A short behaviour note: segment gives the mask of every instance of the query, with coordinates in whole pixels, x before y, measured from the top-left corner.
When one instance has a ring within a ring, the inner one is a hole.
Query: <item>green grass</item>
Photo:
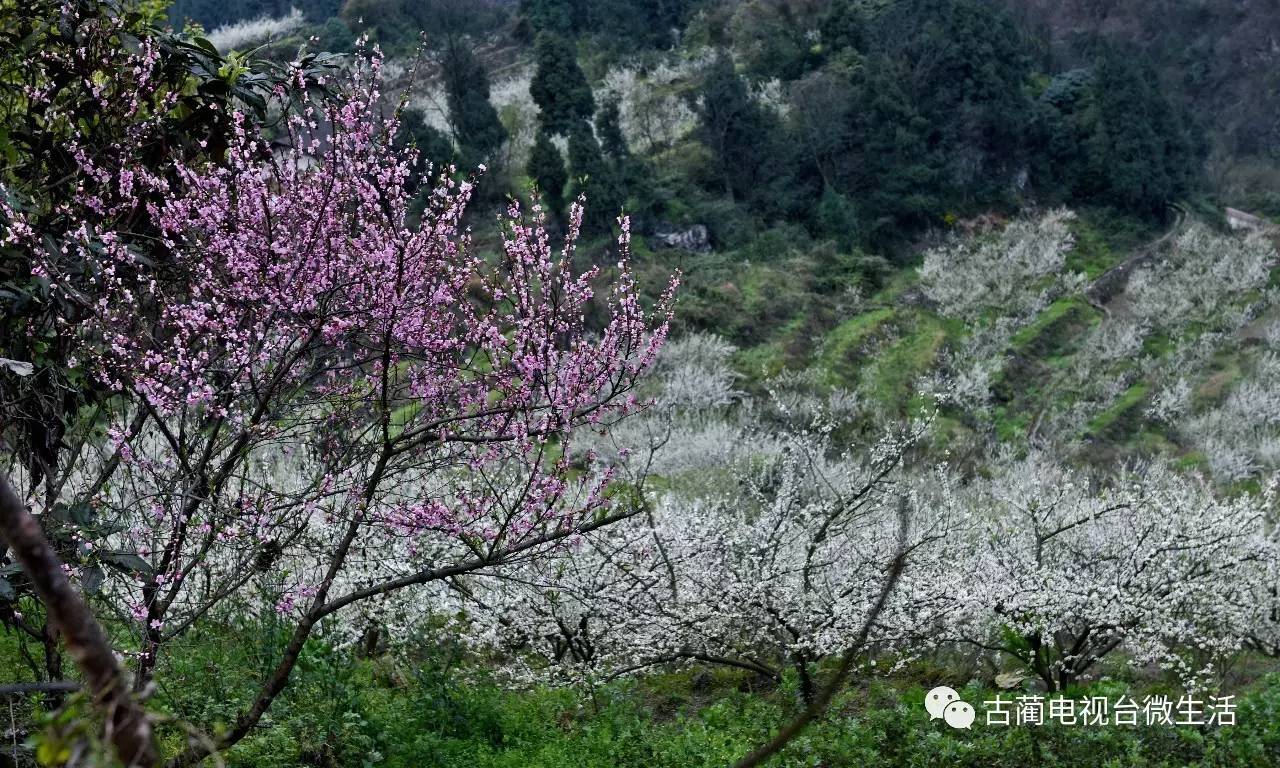
[[[1089,329],[1101,321],[1101,313],[1079,296],[1058,298],[1010,339],[1007,363],[993,378],[993,394],[997,402],[1003,404],[995,412],[995,432],[1001,441],[1020,440],[1027,435],[1038,414],[1044,411],[1065,407],[1071,392],[1057,384],[1060,374],[1072,365],[1073,355]]]
[[[786,355],[781,342],[771,342],[744,349],[739,350],[733,355],[732,363],[735,370],[742,375],[750,382],[756,382],[776,375],[786,368]]]
[[[943,324],[928,315],[918,314],[914,318],[909,330],[877,354],[873,365],[869,367],[862,388],[870,397],[895,412],[909,410],[908,403],[912,395],[915,382],[932,368],[943,345],[949,336]]]
[[[818,363],[828,372],[835,384],[846,384],[856,382],[860,376],[862,364],[867,358],[862,349],[894,316],[894,309],[880,308],[858,315],[839,324],[826,335]]]
[[[1016,442],[1025,438],[1029,431],[1032,422],[1033,414],[1023,411],[1019,411],[1005,407],[996,407],[993,413],[994,426],[997,438],[1002,443]]]
[[[918,284],[919,280],[917,269],[913,267],[908,267],[892,273],[888,278],[884,286],[869,299],[870,305],[892,305],[896,303],[899,296],[908,289]]]
[[[1091,280],[1122,262],[1134,248],[1152,240],[1160,234],[1160,228],[1150,223],[1105,209],[1087,209],[1078,212],[1078,216],[1070,228],[1075,237],[1075,246],[1068,255],[1064,268],[1070,272],[1083,272]]]
[[[1097,323],[1102,315],[1080,296],[1069,296],[1054,301],[1030,323],[1021,329],[1011,338],[1010,345],[1011,351],[1017,353],[1026,351],[1048,334],[1081,326],[1088,327]],[[1069,344],[1074,338],[1058,339],[1050,339],[1050,344],[1040,344],[1056,349]]]
[[[1083,272],[1091,281],[1121,261],[1122,257],[1114,252],[1103,235],[1086,218],[1077,218],[1072,224],[1071,229],[1075,237],[1075,246],[1068,255],[1064,267],[1067,272]]]
[[[1146,382],[1138,382],[1131,386],[1117,398],[1116,402],[1092,419],[1089,424],[1086,432],[1087,436],[1096,437],[1103,436],[1128,422],[1140,413],[1140,408],[1147,398],[1148,388]]]
[[[307,643],[290,685],[253,732],[225,756],[228,768],[722,768],[764,742],[799,710],[794,679],[777,686],[738,670],[696,668],[617,681],[590,691],[540,686],[511,689],[490,676],[481,660],[467,658],[440,629],[426,627],[401,639],[410,647],[369,659],[318,640]],[[1243,658],[1241,681],[1221,691],[1237,694],[1237,725],[1229,727],[1010,726],[986,725],[984,703],[997,695],[940,657],[925,657],[891,678],[855,679],[805,732],[767,765],[773,768],[921,768],[963,766],[990,768],[1137,766],[1145,768],[1263,766],[1280,764],[1280,678],[1273,663],[1259,657]],[[288,629],[267,614],[262,618],[195,633],[162,664],[161,686],[149,706],[217,732],[252,698],[255,678],[271,665],[273,643]],[[972,730],[960,732],[927,717],[922,704],[927,688],[949,683],[979,712]],[[1071,698],[1130,696],[1139,701],[1145,693],[1178,694],[1164,682],[1120,673],[1122,678],[1071,688]],[[168,719],[159,730],[167,755],[181,748],[186,731]],[[0,664],[14,661],[14,648],[0,642]]]
[[[1209,374],[1201,380],[1192,392],[1191,403],[1194,410],[1204,409],[1221,402],[1236,383],[1244,377],[1243,362],[1238,352],[1225,351],[1215,355],[1212,368],[1209,369]]]
[[[789,691],[738,691],[745,677],[694,673],[609,686],[590,696],[546,688],[512,692],[483,681],[462,685],[428,675],[392,682],[378,663],[362,662],[343,673],[351,687],[330,700],[296,698],[273,726],[255,734],[227,757],[231,768],[281,768],[304,765],[408,768],[723,768],[760,744],[797,711]],[[979,718],[971,731],[957,731],[927,717],[923,705],[926,686],[898,681],[857,682],[836,698],[832,708],[768,765],[777,768],[820,766],[1024,768],[1028,766],[1265,766],[1280,758],[1280,679],[1266,679],[1240,700],[1236,726],[1216,729],[1182,727],[988,726],[981,703],[996,694],[975,685],[959,688],[963,699],[977,704]],[[1072,690],[1073,697],[1139,695],[1121,683],[1110,682]]]

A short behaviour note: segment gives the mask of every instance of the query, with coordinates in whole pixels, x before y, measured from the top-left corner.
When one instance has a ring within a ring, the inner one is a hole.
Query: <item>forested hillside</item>
[[[1280,766],[1280,8],[1255,0],[233,0],[0,0],[0,713],[0,765],[333,768],[813,766]]]
[[[1044,2],[1021,0],[1008,4],[1018,18],[1041,40],[1040,47],[1063,67],[1081,61],[1090,39],[1097,37],[1129,46],[1151,60],[1170,96],[1183,105],[1208,134],[1210,148],[1209,174],[1212,187],[1244,204],[1268,207],[1275,214],[1276,146],[1280,120],[1280,92],[1277,63],[1280,58],[1280,15],[1274,2]]]
[[[914,234],[992,209],[1008,213],[1026,205],[1103,205],[1154,220],[1167,217],[1166,204],[1210,191],[1204,173],[1210,105],[1169,89],[1152,61],[1127,40],[1087,34],[1072,37],[1072,45],[1044,42],[1037,27],[992,3],[915,0],[894,3],[838,2],[530,2],[522,4],[351,0],[335,18],[327,7],[302,8],[292,36],[274,45],[282,54],[317,33],[320,47],[349,47],[357,34],[366,34],[393,54],[410,58],[422,39],[431,65],[414,70],[426,91],[415,102],[458,154],[450,154],[436,134],[420,138],[437,158],[474,166],[480,156],[506,163],[487,183],[520,192],[531,179],[555,201],[568,180],[587,176],[606,209],[626,201],[649,225],[706,223],[718,244],[732,246],[761,225],[795,222],[815,236],[878,246],[901,245]],[[591,141],[603,145],[611,131],[637,153],[627,168],[602,166]],[[192,18],[211,28],[233,19],[228,6],[217,4],[216,13],[174,6],[172,18]],[[575,124],[600,122],[593,137],[573,136]],[[486,117],[476,98],[487,96],[503,114]]]

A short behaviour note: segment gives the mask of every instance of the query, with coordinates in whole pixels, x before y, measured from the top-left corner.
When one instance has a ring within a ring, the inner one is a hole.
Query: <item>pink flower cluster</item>
[[[173,166],[176,184],[136,169],[105,167],[81,152],[84,175],[96,182],[85,192],[84,209],[98,217],[132,207],[146,209],[161,235],[144,256],[135,242],[85,221],[71,247],[98,263],[96,315],[85,327],[87,365],[107,387],[143,402],[160,420],[229,424],[244,431],[247,444],[260,444],[280,433],[282,443],[304,444],[330,475],[322,492],[296,506],[311,511],[344,488],[349,500],[379,495],[359,486],[366,470],[351,456],[421,457],[417,466],[483,468],[518,463],[529,476],[514,496],[472,490],[433,500],[386,504],[370,516],[401,533],[424,531],[518,536],[555,517],[558,503],[573,489],[588,507],[604,502],[604,480],[569,482],[568,445],[574,427],[604,425],[640,406],[631,391],[665,340],[677,280],[673,279],[651,312],[644,309],[629,264],[630,225],[622,218],[616,275],[606,296],[595,295],[604,275],[598,267],[576,272],[573,263],[583,207],[574,205],[563,247],[553,248],[539,208],[528,217],[514,201],[505,213],[499,253],[477,250],[462,220],[474,185],[445,170],[419,218],[410,212],[417,192],[408,185],[417,151],[393,145],[397,116],[384,116],[377,56],[353,72],[341,97],[308,103],[287,119],[283,140],[269,141],[243,114],[232,115],[234,138],[221,163]],[[607,322],[589,330],[593,302],[602,302]],[[125,461],[133,460],[132,449],[117,431],[111,437]],[[268,490],[255,506],[268,509],[280,501]],[[505,511],[500,525],[489,520],[495,504]],[[142,71],[155,63],[149,54],[138,58]]]

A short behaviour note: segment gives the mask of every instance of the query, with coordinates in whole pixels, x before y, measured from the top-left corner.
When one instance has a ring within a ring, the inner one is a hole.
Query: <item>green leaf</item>
[[[203,37],[193,36],[190,41],[193,46],[203,52],[220,59],[221,55],[217,49],[210,41]]]
[[[154,573],[151,565],[135,553],[119,551],[100,551],[99,556],[102,561],[108,565],[126,573],[138,573],[149,574]]]
[[[43,766],[52,766],[65,764],[71,757],[71,749],[59,740],[47,736],[41,741],[36,750],[36,758],[38,763]]]
[[[16,600],[16,590],[8,580],[0,576],[0,600],[11,602]]]
[[[97,513],[89,504],[81,502],[69,505],[57,503],[52,510],[53,516],[62,521],[82,526],[93,523]]]
[[[80,579],[83,590],[86,594],[94,594],[98,592],[105,580],[105,573],[102,567],[97,564],[81,569]]]

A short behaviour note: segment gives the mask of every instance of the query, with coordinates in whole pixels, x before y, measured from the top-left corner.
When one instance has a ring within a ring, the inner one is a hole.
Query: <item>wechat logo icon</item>
[[[975,718],[975,711],[971,705],[961,700],[957,692],[952,688],[941,686],[933,689],[926,694],[925,705],[931,719],[942,719],[950,726],[957,729],[970,729]]]

